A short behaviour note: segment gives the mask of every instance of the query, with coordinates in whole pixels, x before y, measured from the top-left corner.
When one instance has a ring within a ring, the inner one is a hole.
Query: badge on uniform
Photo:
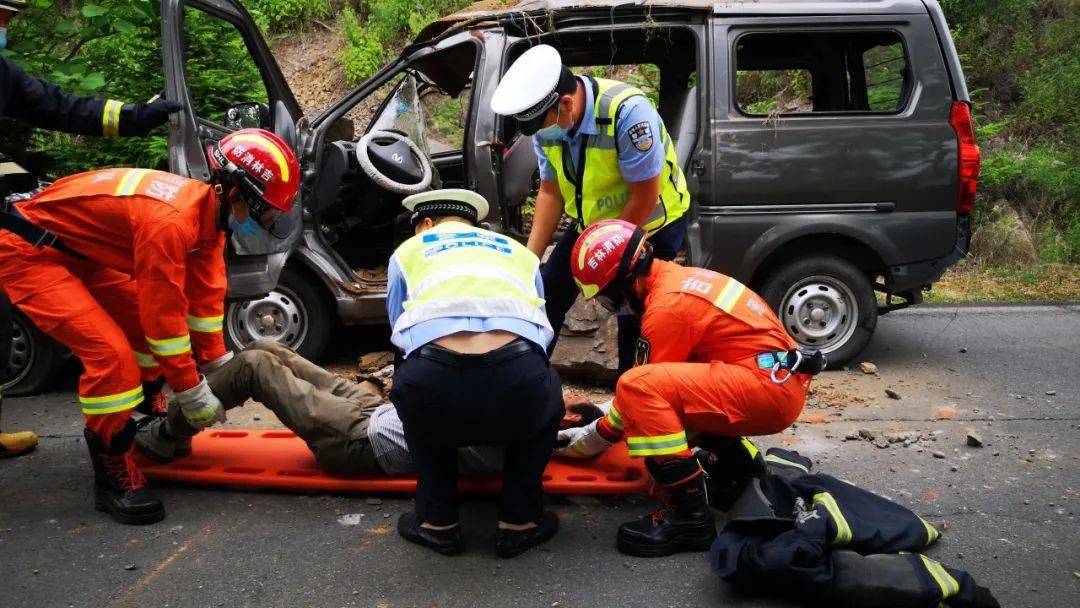
[[[649,361],[651,345],[649,341],[642,337],[638,337],[636,344],[634,365],[639,366],[647,364]]]
[[[627,131],[633,145],[640,151],[644,152],[649,150],[653,144],[653,136],[650,123],[647,121],[643,121],[634,125]]]

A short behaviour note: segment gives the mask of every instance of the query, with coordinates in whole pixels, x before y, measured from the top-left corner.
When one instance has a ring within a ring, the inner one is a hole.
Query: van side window
[[[902,40],[895,32],[854,31],[844,32],[750,33],[735,38],[736,96],[739,111],[749,115],[762,116],[847,112],[896,113],[906,105],[911,86],[910,67]]]

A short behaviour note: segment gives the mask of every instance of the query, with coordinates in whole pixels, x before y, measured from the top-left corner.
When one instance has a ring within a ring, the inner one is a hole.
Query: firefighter
[[[702,467],[689,449],[691,440],[722,445],[724,438],[777,433],[793,424],[803,408],[811,374],[821,369],[822,357],[801,352],[762,299],[736,280],[718,273],[655,259],[643,229],[623,220],[605,220],[588,227],[576,241],[571,258],[573,273],[583,295],[612,310],[625,306],[642,317],[642,333],[637,345],[634,368],[622,375],[617,384],[614,403],[606,416],[588,426],[560,431],[560,456],[590,457],[625,437],[632,457],[642,457],[659,488],[664,505],[652,515],[622,525],[617,533],[618,548],[624,553],[640,556],[660,556],[682,551],[706,551],[717,533],[707,499]]]
[[[570,252],[580,231],[600,220],[618,218],[646,228],[656,259],[673,260],[682,246],[687,230],[685,216],[691,201],[672,139],[657,111],[641,90],[618,81],[574,75],[563,63],[557,49],[540,44],[523,53],[508,69],[492,98],[491,107],[496,114],[514,117],[525,136],[532,136],[539,167],[540,187],[535,204],[535,212],[527,247],[541,259],[563,212],[575,220],[573,229],[565,231],[542,268],[549,320],[557,338],[567,313],[579,295],[571,276]],[[629,369],[640,325],[633,315],[618,316],[619,372]]]
[[[165,507],[149,490],[131,455],[135,429],[129,411],[144,400],[142,381],[161,372],[173,390],[187,421],[201,428],[223,419],[224,409],[199,371],[198,365],[214,366],[231,357],[221,336],[226,285],[224,250],[226,226],[237,232],[273,228],[278,219],[289,212],[298,187],[299,167],[292,150],[276,135],[256,128],[230,133],[208,149],[212,170],[211,184],[147,169],[106,169],[65,177],[3,215],[0,234],[0,285],[14,303],[35,325],[71,350],[84,363],[78,391],[86,423],[85,435],[95,474],[95,506],[123,523],[144,524],[162,520]]]
[[[182,108],[180,104],[159,99],[147,104],[126,104],[118,101],[64,94],[55,84],[28,76],[19,66],[0,55],[0,117],[18,118],[36,127],[92,136],[145,136],[152,129],[164,123],[170,114]],[[2,404],[2,387],[10,356],[12,316],[10,303],[0,289],[0,404]],[[15,433],[0,433],[0,457],[13,456],[32,450],[39,442],[34,432],[24,431]],[[25,0],[0,0],[0,51],[7,47],[8,27],[13,19],[26,5]],[[0,207],[8,191],[0,171]]]

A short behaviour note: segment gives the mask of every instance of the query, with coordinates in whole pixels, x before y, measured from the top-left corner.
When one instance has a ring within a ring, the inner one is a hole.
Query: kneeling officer
[[[393,342],[404,354],[397,367],[390,396],[403,423],[405,437],[419,476],[414,512],[400,517],[397,531],[407,540],[447,555],[460,552],[464,546],[458,524],[457,447],[479,445],[506,446],[495,551],[502,557],[511,557],[554,537],[559,525],[555,515],[542,509],[542,475],[554,446],[563,409],[560,382],[544,354],[553,334],[546,316],[537,258],[522,245],[500,234],[476,227],[488,213],[488,204],[480,194],[466,190],[439,190],[406,197],[403,204],[410,210],[416,235],[400,245],[389,262],[387,303]]]

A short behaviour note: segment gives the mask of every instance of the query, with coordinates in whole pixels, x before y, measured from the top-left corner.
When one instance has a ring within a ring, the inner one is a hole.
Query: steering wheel
[[[364,173],[378,185],[394,193],[405,195],[414,194],[428,190],[433,178],[433,168],[428,158],[415,142],[402,133],[395,131],[373,130],[362,137],[357,144],[356,149],[357,160]]]

